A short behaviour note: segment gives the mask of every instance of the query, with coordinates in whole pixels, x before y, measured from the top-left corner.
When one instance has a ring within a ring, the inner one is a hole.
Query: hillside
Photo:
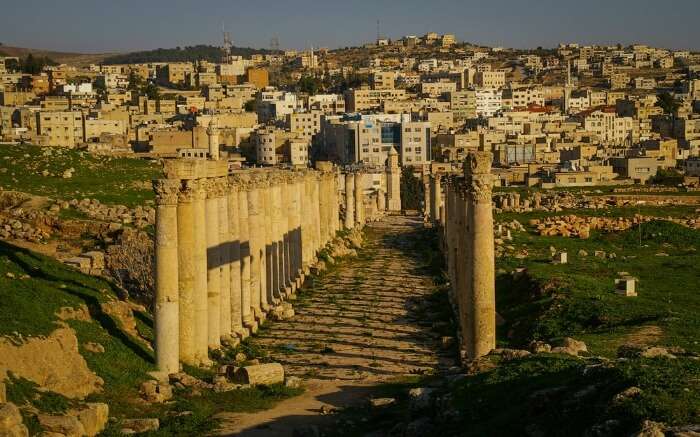
[[[134,52],[107,57],[104,61],[105,64],[120,64],[141,63],[164,62],[193,62],[199,60],[206,60],[212,62],[220,62],[223,55],[223,50],[219,47],[208,45],[197,45],[193,46],[179,47],[167,49],[160,48],[152,50]],[[232,47],[231,52],[232,55],[247,57],[254,54],[267,54],[272,53],[270,50],[249,48],[245,47]]]
[[[25,57],[30,53],[34,56],[47,57],[61,64],[67,64],[81,67],[102,63],[106,57],[114,55],[113,53],[82,53],[64,52],[29,48],[25,48],[2,45],[0,48],[0,55],[4,56],[21,57]]]

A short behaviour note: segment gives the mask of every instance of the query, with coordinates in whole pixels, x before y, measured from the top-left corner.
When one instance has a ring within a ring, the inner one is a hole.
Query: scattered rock
[[[295,376],[290,376],[286,378],[284,383],[285,387],[290,388],[297,389],[295,388],[300,388],[302,382],[300,378]]]
[[[654,422],[649,420],[645,420],[642,425],[641,430],[633,435],[633,437],[664,437],[665,435],[664,431],[665,427],[662,423]]]
[[[234,382],[250,385],[270,385],[284,382],[284,369],[282,365],[278,363],[269,363],[265,364],[262,364],[247,366],[239,368],[234,377]]]
[[[409,405],[410,409],[416,411],[425,409],[429,407],[431,403],[432,395],[435,389],[423,387],[411,388],[408,393],[409,399]]]
[[[102,390],[103,380],[92,372],[78,349],[78,340],[72,328],[63,327],[55,330],[47,338],[33,337],[18,346],[6,338],[0,338],[0,379],[5,379],[6,372],[11,372],[18,376],[34,382],[43,388],[73,399],[82,398],[90,394]]]
[[[19,408],[12,403],[0,403],[0,436],[7,437],[29,437],[28,428],[23,424],[23,420]]]
[[[141,385],[140,392],[141,396],[148,402],[155,403],[162,403],[171,399],[173,395],[172,388],[167,382],[156,381],[154,380],[150,380],[145,382]]]
[[[628,399],[638,397],[643,391],[638,387],[633,386],[626,389],[619,393],[613,397],[613,403],[619,403],[623,402]]]
[[[86,351],[94,353],[103,353],[106,351],[105,350],[104,346],[99,343],[90,342],[83,344],[83,347]]]
[[[513,349],[505,348],[499,348],[494,350],[490,353],[493,355],[499,355],[503,361],[510,361],[523,358],[532,354],[526,350]]]
[[[121,434],[135,434],[156,431],[159,429],[159,419],[155,418],[144,418],[140,419],[126,419],[121,422]]]
[[[82,437],[86,435],[86,430],[76,416],[67,415],[59,416],[44,414],[40,414],[36,417],[39,423],[44,430],[51,432],[63,434],[67,437]]]
[[[574,356],[578,356],[580,352],[587,352],[587,346],[583,341],[579,341],[568,337],[564,338],[562,346],[552,348],[551,351],[553,353],[559,353],[566,354]]]
[[[529,348],[532,353],[547,353],[551,352],[552,348],[551,345],[541,341],[533,341],[529,344]]]
[[[382,407],[392,405],[396,403],[396,399],[394,398],[374,398],[369,400],[369,402],[372,407]]]
[[[75,416],[82,425],[85,431],[86,435],[91,437],[97,435],[104,430],[109,418],[109,408],[107,404],[101,403],[89,403],[83,408],[76,411],[70,411],[69,414]]]

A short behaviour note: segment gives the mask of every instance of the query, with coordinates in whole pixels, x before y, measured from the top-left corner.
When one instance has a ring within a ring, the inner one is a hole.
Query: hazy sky
[[[56,50],[94,52],[165,48],[203,43],[220,45],[222,22],[231,33],[235,45],[268,48],[273,35],[279,38],[281,48],[327,47],[334,48],[375,40],[376,20],[380,20],[382,34],[393,39],[409,34],[421,35],[429,31],[455,34],[457,39],[486,45],[524,48],[541,46],[552,47],[563,41],[586,43],[642,43],[671,48],[700,49],[700,0],[396,0],[253,0],[19,0],[0,5],[0,42],[9,45]]]

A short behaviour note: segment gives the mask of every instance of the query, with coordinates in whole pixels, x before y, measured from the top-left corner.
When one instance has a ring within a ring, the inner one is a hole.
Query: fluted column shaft
[[[206,184],[204,179],[194,180],[194,199],[192,204],[194,217],[194,247],[193,252],[195,273],[194,278],[195,335],[195,358],[201,364],[209,363],[208,352],[208,289],[206,219]]]
[[[262,268],[264,273],[261,279],[262,280],[261,307],[262,311],[266,313],[270,310],[272,302],[273,289],[275,281],[275,274],[274,243],[275,237],[273,231],[273,222],[274,208],[272,196],[272,180],[268,179],[262,192],[261,203],[263,206],[261,218],[264,224],[264,250],[265,256],[263,260],[264,265]]]
[[[355,176],[354,188],[355,212],[355,224],[361,228],[364,224],[365,219],[364,208],[364,174],[360,173],[356,173]]]
[[[355,192],[355,173],[347,173],[345,176],[345,229],[353,229],[355,226],[355,198],[354,200]]]
[[[265,225],[262,215],[261,205],[262,189],[256,186],[251,188],[248,194],[248,225],[250,245],[250,304],[253,315],[256,319],[262,318],[262,314],[260,303],[261,290],[264,290],[264,285],[261,280],[264,275],[264,263],[262,262],[265,257],[264,236]]]
[[[239,192],[239,200],[238,204],[239,218],[239,233],[241,260],[241,314],[243,326],[254,331],[257,326],[252,309],[251,282],[251,258],[252,250],[250,234],[250,224],[249,207],[251,195],[251,189],[249,181],[245,180],[245,185]]]
[[[221,314],[220,316],[221,298],[220,292],[221,286],[221,259],[219,235],[219,207],[221,192],[219,178],[211,178],[207,180],[207,189],[205,205],[206,211],[206,233],[207,255],[207,296],[208,318],[208,347],[214,349],[219,348],[221,344],[220,339],[221,332],[220,327]]]
[[[219,245],[220,267],[220,335],[222,339],[229,338],[232,332],[231,325],[231,242],[229,224],[228,197],[228,178],[222,178],[221,185],[221,196],[218,200],[219,204]]]
[[[155,254],[156,260],[155,283],[155,340],[156,363],[159,370],[169,374],[179,372],[179,306],[178,302],[179,294],[178,287],[177,202],[180,184],[180,180],[159,180],[154,182],[154,188],[157,194],[156,201],[156,231]]]
[[[230,261],[230,296],[231,318],[231,329],[233,333],[242,338],[248,335],[243,326],[242,306],[241,257],[241,236],[239,220],[240,216],[239,193],[240,188],[238,179],[229,178],[229,192],[227,193],[230,249],[229,247]]]
[[[492,192],[492,177],[490,173],[492,154],[488,152],[473,152],[468,155],[465,164],[468,194],[469,228],[469,251],[471,255],[468,260],[468,276],[470,283],[470,292],[468,320],[469,324],[466,341],[466,351],[468,359],[475,359],[489,353],[496,346],[495,335],[495,267],[492,204],[491,196]]]
[[[195,219],[194,202],[196,180],[187,180],[182,183],[182,188],[179,194],[177,209],[177,228],[179,300],[179,346],[180,360],[185,363],[191,365],[199,364],[196,358],[196,331],[195,280],[196,268],[195,245]]]

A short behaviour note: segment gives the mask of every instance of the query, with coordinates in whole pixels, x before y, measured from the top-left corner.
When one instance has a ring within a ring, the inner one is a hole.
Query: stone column
[[[195,198],[196,180],[187,180],[182,183],[182,188],[179,194],[177,209],[177,227],[179,302],[179,345],[180,361],[190,365],[200,364],[196,358],[196,339],[195,335],[196,329],[195,282],[196,268],[195,245],[195,213],[193,204]]]
[[[430,214],[433,225],[437,225],[439,222],[441,202],[442,197],[441,188],[441,177],[439,174],[435,174],[431,179],[431,189]]]
[[[264,274],[264,263],[261,261],[265,258],[264,237],[264,219],[262,216],[262,206],[261,202],[262,192],[262,180],[258,177],[254,182],[255,184],[248,193],[248,226],[250,246],[250,304],[253,315],[257,321],[263,320],[263,316],[260,305],[261,290],[264,290],[263,285],[262,278]]]
[[[360,173],[356,173],[355,176],[354,199],[355,199],[355,220],[356,226],[363,227],[365,218],[364,211],[364,174]]]
[[[333,212],[332,221],[333,226],[332,227],[333,232],[332,233],[331,238],[335,238],[336,234],[340,230],[342,226],[340,222],[340,207],[339,184],[339,177],[340,173],[338,171],[334,171],[331,183]]]
[[[154,189],[156,193],[156,230],[155,253],[156,262],[155,277],[155,341],[156,363],[159,370],[168,374],[179,372],[179,342],[178,265],[177,206],[180,181],[163,179],[154,181]]]
[[[262,219],[264,223],[264,267],[262,267],[264,274],[262,279],[264,283],[262,287],[261,300],[261,309],[265,314],[269,311],[273,302],[273,289],[275,285],[276,267],[276,260],[274,254],[275,246],[274,223],[274,208],[273,195],[274,175],[268,173],[266,185],[262,192],[261,204],[263,205],[262,210]]]
[[[468,196],[465,185],[461,184],[455,187],[455,212],[457,218],[456,255],[455,271],[456,282],[455,287],[455,294],[460,322],[460,331],[459,336],[461,344],[464,344],[465,339],[469,338],[468,329],[470,325],[468,305],[472,305],[468,298],[472,295],[471,288],[471,283],[468,270],[473,255],[470,251],[471,231],[469,223],[470,214],[468,210]]]
[[[288,299],[291,294],[295,292],[294,281],[292,253],[293,211],[293,186],[287,174],[280,186],[281,206],[282,248],[283,290],[283,298]]]
[[[208,347],[215,350],[221,346],[220,339],[221,334],[220,325],[221,297],[220,293],[221,283],[221,259],[219,235],[219,207],[222,191],[220,186],[221,182],[218,178],[207,178],[206,209],[206,233],[207,255],[207,296],[208,318]]]
[[[241,268],[240,267],[241,287],[241,317],[244,328],[248,329],[253,333],[257,331],[257,326],[252,309],[251,284],[251,253],[252,249],[251,244],[249,226],[249,205],[251,194],[251,183],[249,178],[246,176],[241,178],[241,188],[238,199],[239,223],[239,232]]]
[[[291,226],[292,230],[291,251],[290,259],[292,266],[292,275],[295,281],[298,277],[297,287],[301,285],[302,275],[302,216],[303,212],[302,207],[302,187],[301,176],[297,174],[294,179],[290,187],[292,190],[291,196],[292,204],[292,222]]]
[[[470,230],[468,276],[470,283],[467,318],[469,324],[465,343],[467,358],[472,360],[485,355],[495,348],[495,309],[495,268],[492,202],[491,198],[493,178],[490,173],[492,158],[491,152],[470,152],[465,163],[465,175],[468,193],[469,226]]]
[[[313,230],[312,228],[313,236],[312,257],[315,261],[318,252],[321,248],[321,237],[320,214],[320,198],[319,194],[321,181],[319,173],[314,171],[312,174],[311,183],[311,200],[313,223]]]
[[[380,188],[377,192],[377,203],[380,214],[384,214],[386,210],[386,195],[384,191]]]
[[[328,180],[326,172],[321,172],[318,183],[319,185],[319,208],[320,240],[320,244],[323,248],[328,241],[329,231],[329,217],[330,215],[329,206]]]
[[[243,327],[242,304],[242,277],[241,272],[242,268],[241,235],[239,219],[241,215],[239,199],[241,187],[240,179],[233,177],[229,177],[229,191],[227,194],[228,208],[230,251],[230,295],[231,317],[231,329],[233,333],[242,339],[248,336],[247,329]]]
[[[194,264],[194,292],[195,330],[195,358],[199,364],[206,365],[211,364],[208,355],[208,283],[206,221],[206,179],[198,179],[192,182],[194,191],[193,209],[194,219],[194,246],[193,250]]]
[[[424,221],[429,223],[430,219],[431,198],[430,181],[430,174],[424,174],[422,178],[424,193],[424,199],[423,204],[424,202],[423,211]]]
[[[221,197],[219,199],[219,242],[220,264],[220,335],[222,340],[230,340],[232,331],[231,314],[231,238],[229,226],[228,195],[229,191],[228,178],[226,177],[220,180]]]
[[[345,173],[345,229],[353,229],[355,224],[355,202],[354,198],[355,186],[355,173]]]
[[[277,174],[271,190],[271,199],[272,203],[271,208],[273,239],[272,243],[273,267],[273,280],[272,293],[269,298],[271,298],[271,304],[276,305],[280,303],[284,289],[284,231],[282,221],[283,221],[282,188],[283,181],[281,175]]]

